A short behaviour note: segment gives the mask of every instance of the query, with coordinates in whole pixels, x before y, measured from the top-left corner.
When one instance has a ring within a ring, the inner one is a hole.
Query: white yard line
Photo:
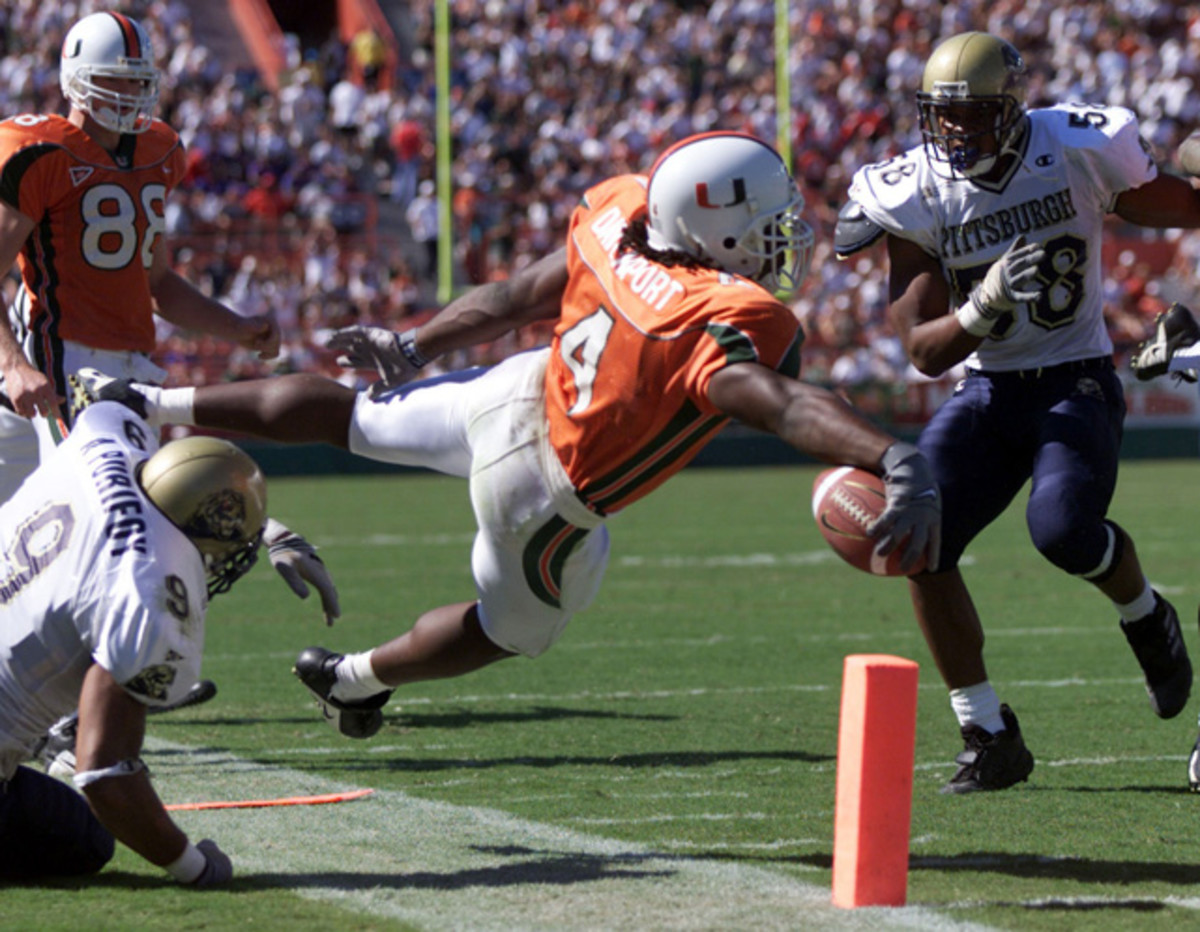
[[[555,930],[559,932],[608,928],[804,930],[981,930],[985,928],[921,907],[839,910],[830,905],[830,889],[754,866],[695,857],[522,819],[494,809],[458,806],[388,790],[357,801],[332,805],[178,812],[176,818],[194,838],[214,837],[231,856],[239,875],[266,878],[298,895],[335,903],[353,913],[404,920],[426,930]],[[146,755],[162,797],[169,803],[313,795],[357,789],[359,785],[149,738]]]

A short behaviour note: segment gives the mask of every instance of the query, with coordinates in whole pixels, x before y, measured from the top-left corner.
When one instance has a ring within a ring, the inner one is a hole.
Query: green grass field
[[[1200,701],[1170,723],[1154,718],[1113,610],[1096,591],[1048,566],[1027,542],[1020,503],[978,540],[964,569],[986,623],[991,680],[1017,712],[1038,763],[1029,783],[1005,792],[957,798],[938,795],[961,745],[944,690],[913,622],[905,582],[862,575],[834,559],[817,534],[808,510],[814,467],[749,470],[690,470],[611,523],[614,556],[602,595],[549,653],[534,661],[514,659],[459,680],[419,684],[396,693],[382,732],[368,742],[351,742],[328,729],[289,670],[296,652],[310,644],[357,651],[401,633],[423,609],[470,596],[467,556],[473,527],[463,482],[419,475],[274,481],[271,511],[318,543],[342,590],[343,619],[327,630],[315,602],[297,602],[265,563],[211,609],[205,672],[221,689],[209,705],[151,719],[148,760],[166,803],[276,797],[369,787],[373,796],[337,805],[179,813],[194,839],[212,836],[229,852],[239,873],[231,890],[184,891],[124,849],[94,882],[5,889],[0,897],[3,928],[706,929],[832,928],[1155,929],[1200,928],[1200,797],[1187,793],[1185,769]],[[838,709],[844,655],[898,653],[921,663],[908,907],[845,911],[829,906]],[[1112,516],[1132,532],[1153,583],[1178,606],[1195,657],[1200,554],[1192,517],[1200,512],[1200,466],[1191,461],[1127,463]]]

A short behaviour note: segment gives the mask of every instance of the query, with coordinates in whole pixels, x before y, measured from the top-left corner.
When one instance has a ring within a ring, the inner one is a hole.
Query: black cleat
[[[1200,793],[1200,738],[1198,738],[1196,743],[1191,752],[1188,764],[1188,771],[1189,789],[1193,792]]]
[[[965,748],[955,759],[960,768],[941,790],[942,794],[962,794],[980,791],[1000,790],[1027,780],[1034,767],[1034,759],[1024,742],[1016,717],[1008,705],[1004,704],[1000,709],[1005,731],[991,733],[977,725],[964,726],[961,730]]]
[[[332,690],[337,682],[335,667],[345,656],[319,647],[308,647],[298,655],[292,671],[316,699],[326,721],[341,734],[347,737],[359,739],[369,738],[379,731],[383,720],[382,709],[391,697],[392,690],[382,691],[362,700],[350,702],[337,699],[332,696]]]
[[[206,703],[215,697],[217,693],[217,686],[212,680],[204,679],[195,683],[181,699],[168,705],[155,707],[147,706],[147,714],[157,714],[166,713]]]
[[[1179,714],[1187,705],[1193,678],[1193,672],[1177,614],[1172,605],[1155,592],[1156,608],[1150,615],[1133,622],[1121,621],[1121,627],[1144,673],[1146,690],[1155,714],[1164,719],[1169,719]]]
[[[1147,381],[1167,373],[1169,364],[1175,353],[1200,341],[1200,326],[1187,308],[1175,302],[1156,318],[1154,336],[1140,344],[1131,358],[1131,367],[1138,381]],[[1197,382],[1197,376],[1194,370],[1181,370],[1173,374],[1184,381]]]

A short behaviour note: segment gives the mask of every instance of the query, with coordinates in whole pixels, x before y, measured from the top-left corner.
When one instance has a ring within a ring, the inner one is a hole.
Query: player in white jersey
[[[984,668],[982,625],[957,565],[969,542],[1005,510],[1028,480],[1032,482],[1026,517],[1033,543],[1052,564],[1091,583],[1111,600],[1145,676],[1152,707],[1164,719],[1179,714],[1188,699],[1193,674],[1175,611],[1145,579],[1131,538],[1107,516],[1117,476],[1125,404],[1102,314],[1101,234],[1104,217],[1111,213],[1140,226],[1200,228],[1200,195],[1182,178],[1159,173],[1131,112],[1117,107],[1069,105],[1026,111],[1023,60],[1012,44],[983,32],[954,35],[936,48],[925,68],[918,100],[923,145],[855,173],[834,240],[842,258],[884,237],[890,262],[890,319],[917,370],[934,377],[965,361],[968,374],[923,430],[918,446],[932,462],[945,500],[941,562],[909,580],[917,619],[948,689],[966,747],[945,793],[1001,789],[1026,779],[1034,766],[1011,708],[1000,703]]]
[[[211,596],[226,589],[254,564],[265,524],[266,490],[261,471],[245,453],[226,441],[194,436],[158,448],[157,435],[134,410],[110,400],[84,409],[68,439],[31,475],[16,497],[0,507],[0,880],[92,873],[110,860],[116,838],[184,883],[206,885],[232,877],[230,861],[211,840],[193,845],[162,807],[139,756],[148,710],[177,703],[199,679],[204,641],[205,615]],[[83,796],[58,780],[23,764],[54,720],[79,707],[75,783]]]

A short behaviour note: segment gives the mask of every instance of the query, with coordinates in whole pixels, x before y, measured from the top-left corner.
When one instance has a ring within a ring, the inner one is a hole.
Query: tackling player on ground
[[[890,318],[917,370],[934,377],[965,361],[968,375],[925,428],[917,444],[931,461],[946,504],[941,560],[909,581],[916,616],[949,692],[965,745],[946,793],[1002,789],[1027,778],[1034,765],[1012,710],[1000,702],[985,672],[982,625],[957,564],[967,546],[1032,481],[1025,519],[1035,547],[1055,566],[1092,584],[1111,601],[1142,670],[1154,712],[1168,719],[1186,707],[1193,672],[1174,608],[1148,584],[1130,536],[1107,515],[1117,477],[1125,404],[1102,311],[1101,237],[1107,214],[1149,227],[1200,227],[1200,194],[1182,178],[1159,173],[1129,110],[1101,105],[1064,105],[1025,110],[1025,63],[1010,42],[974,31],[949,38],[936,48],[925,68],[918,105],[924,145],[856,172],[838,224],[837,250],[843,258],[885,236],[890,268]]]
[[[344,735],[366,737],[378,730],[391,689],[404,683],[465,674],[507,657],[541,655],[598,593],[610,551],[606,518],[653,491],[681,469],[732,418],[770,432],[819,460],[860,466],[885,477],[888,507],[872,530],[883,554],[901,547],[907,567],[922,555],[937,560],[941,500],[920,453],[874,426],[830,391],[797,380],[801,332],[795,316],[773,293],[796,289],[807,270],[813,234],[800,216],[804,201],[778,153],[757,139],[737,133],[713,133],[687,138],[664,152],[647,176],[621,175],[593,187],[573,215],[566,246],[503,282],[482,286],[453,302],[420,328],[398,334],[372,327],[340,331],[330,342],[351,366],[376,369],[383,379],[369,392],[356,393],[332,380],[305,374],[195,389],[148,390],[152,412],[162,419],[251,433],[287,442],[321,440],[379,460],[421,466],[468,479],[478,530],[471,559],[475,598],[426,611],[409,632],[370,651],[348,656],[313,647],[299,655],[294,669]],[[511,357],[499,365],[400,385],[432,357],[489,340],[536,320],[556,320],[551,346]]]
[[[240,578],[255,562],[265,522],[266,487],[259,469],[247,455],[227,441],[199,436],[158,447],[157,435],[136,412],[123,405],[105,401],[79,414],[71,434],[34,472],[18,496],[0,507],[0,881],[94,873],[112,857],[115,838],[183,883],[201,886],[227,882],[233,874],[230,859],[209,839],[193,845],[163,808],[140,758],[147,712],[181,702],[200,676],[208,601]],[[24,765],[52,721],[78,707],[74,781],[82,796],[59,780]]]

